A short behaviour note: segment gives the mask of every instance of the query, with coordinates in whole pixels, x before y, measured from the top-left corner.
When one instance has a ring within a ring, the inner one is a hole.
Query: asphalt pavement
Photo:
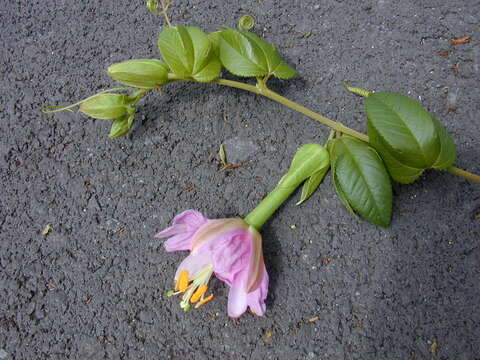
[[[412,185],[394,185],[394,214],[390,228],[383,229],[354,217],[344,209],[332,187],[330,175],[307,203],[295,207],[300,192],[287,201],[263,228],[264,254],[271,281],[264,318],[248,313],[233,321],[226,314],[228,287],[217,279],[210,283],[216,298],[201,308],[185,313],[178,305],[178,299],[164,296],[172,286],[174,272],[186,253],[166,253],[155,233],[167,226],[176,213],[193,208],[212,218],[246,215],[278,181],[298,146],[309,142],[325,143],[329,128],[258,95],[210,84],[177,83],[145,98],[140,105],[133,131],[125,139],[108,139],[109,122],[68,112],[46,115],[39,112],[42,106],[72,103],[109,87],[118,86],[105,72],[110,64],[128,59],[160,57],[156,42],[164,19],[149,13],[141,1],[90,1],[4,1],[0,9],[2,32],[0,39],[0,180],[0,359],[265,359],[403,359],[480,360],[480,185],[444,172],[428,171]],[[480,2],[470,0],[448,1],[370,1],[174,0],[170,13],[174,24],[194,25],[210,32],[222,25],[234,26],[245,12],[256,17],[255,32],[276,45],[285,58],[300,73],[294,80],[271,80],[272,90],[359,131],[366,131],[362,99],[345,91],[342,81],[369,89],[397,91],[418,100],[446,126],[458,147],[458,167],[480,174],[480,40],[479,33]],[[219,173],[218,148],[223,142],[230,163],[242,165]],[[470,42],[454,45],[450,39],[470,36]]]

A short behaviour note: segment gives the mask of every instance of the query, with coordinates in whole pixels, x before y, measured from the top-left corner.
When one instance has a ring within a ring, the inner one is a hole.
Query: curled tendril
[[[253,17],[253,16],[247,14],[247,15],[242,16],[239,20],[238,25],[239,28],[243,30],[249,30],[253,28],[255,24],[255,20]]]
[[[157,15],[163,15],[168,26],[172,26],[171,25],[170,19],[167,12],[172,3],[173,0],[160,0],[160,2],[157,0],[147,0],[146,5],[147,8],[152,14]],[[162,10],[159,10],[160,6],[162,7]]]

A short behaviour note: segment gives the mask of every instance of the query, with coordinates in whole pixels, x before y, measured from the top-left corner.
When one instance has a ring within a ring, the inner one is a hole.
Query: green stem
[[[277,186],[258,204],[258,206],[254,209],[244,218],[245,222],[254,227],[259,231],[263,225],[273,214],[290,195],[295,191],[296,187],[290,188],[284,188]]]
[[[245,222],[254,227],[259,231],[263,225],[288,198],[305,179],[309,177],[311,174],[307,165],[304,169],[299,170],[293,166],[282,178],[278,184],[254,209],[244,218]],[[317,155],[310,158],[310,163],[314,163],[321,164],[321,155]]]
[[[476,182],[480,183],[480,176],[461,169],[455,167],[451,167],[445,170],[447,171],[458,176],[460,176],[470,180]]]
[[[364,141],[368,142],[368,136],[350,128],[336,121],[332,120],[317,113],[297,103],[292,101],[265,87],[255,86],[235,81],[223,79],[218,79],[212,82],[222,85],[242,89],[261,95],[286,106],[293,110],[297,111],[336,130]]]

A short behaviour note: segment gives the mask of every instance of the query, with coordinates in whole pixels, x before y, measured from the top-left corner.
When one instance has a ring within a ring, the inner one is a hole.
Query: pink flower
[[[192,210],[186,210],[174,218],[170,227],[156,234],[157,238],[171,237],[163,244],[168,252],[184,250],[189,250],[190,254],[180,264],[175,275],[175,291],[171,291],[168,295],[183,293],[182,300],[180,306],[188,311],[194,302],[196,309],[212,299],[214,295],[205,296],[208,289],[208,283],[212,274],[230,286],[228,301],[228,316],[236,318],[243,314],[248,306],[255,315],[263,316],[266,308],[264,301],[267,295],[269,278],[264,264],[261,235],[254,227],[250,226],[241,218],[219,219],[211,220],[206,218],[199,212]]]

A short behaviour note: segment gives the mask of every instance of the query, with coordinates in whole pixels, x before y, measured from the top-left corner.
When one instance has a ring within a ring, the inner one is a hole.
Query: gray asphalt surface
[[[163,96],[150,94],[142,103],[133,133],[123,140],[108,139],[109,122],[90,119],[76,113],[40,114],[40,106],[71,103],[115,84],[104,72],[110,64],[127,59],[159,56],[156,41],[163,20],[148,13],[140,1],[4,1],[0,9],[1,34],[0,83],[0,173],[2,185],[0,212],[0,359],[445,359],[480,360],[480,214],[480,186],[450,174],[430,171],[412,185],[394,187],[394,217],[390,228],[382,229],[352,217],[341,205],[327,177],[319,192],[301,207],[295,207],[299,192],[263,227],[265,258],[271,278],[266,315],[263,319],[248,313],[235,322],[226,316],[228,289],[217,279],[211,283],[217,298],[199,310],[184,314],[176,299],[163,296],[171,288],[174,271],[185,254],[167,254],[153,234],[167,226],[175,214],[192,207],[212,218],[247,214],[287,169],[295,149],[306,142],[325,142],[329,129],[260,96],[212,85],[178,84],[165,87]],[[479,78],[480,54],[479,29],[480,1],[392,1],[223,1],[177,0],[171,11],[174,23],[196,25],[210,32],[223,24],[234,26],[244,11],[256,17],[256,32],[275,44],[301,75],[291,81],[272,81],[273,90],[363,132],[365,128],[362,100],[344,91],[342,80],[373,90],[393,90],[418,99],[443,122],[455,139],[459,156],[457,166],[480,174]],[[245,167],[218,173],[217,151],[222,142],[232,163],[246,163]],[[453,46],[449,39],[469,35],[471,43]],[[41,234],[47,223],[53,227],[47,236]]]

